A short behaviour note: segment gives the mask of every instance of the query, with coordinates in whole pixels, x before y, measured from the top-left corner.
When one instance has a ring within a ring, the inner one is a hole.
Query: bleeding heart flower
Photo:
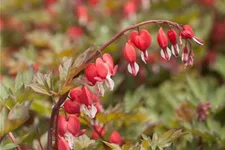
[[[126,44],[124,49],[123,52],[125,58],[128,62],[129,63],[127,69],[128,67],[128,71],[133,75],[136,76],[139,70],[139,67],[137,63],[136,62],[136,53],[135,49],[130,41],[129,40]]]
[[[97,71],[98,74],[101,78],[106,80],[106,83],[107,87],[111,90],[113,90],[114,86],[114,82],[111,78],[112,75],[113,77],[116,73],[118,68],[118,65],[114,66],[113,58],[112,58],[110,54],[106,53],[104,54],[103,54],[102,58],[100,58],[96,59],[96,63]]]
[[[76,101],[80,103],[81,101],[80,102],[81,98],[80,98],[82,94],[82,90],[77,88],[73,88],[75,89],[71,89],[70,94],[69,92],[70,98],[72,101]]]
[[[69,99],[67,99],[64,104],[64,108],[67,113],[72,114],[79,114],[80,112],[80,103],[76,101],[73,101]]]
[[[91,91],[89,89],[87,86],[84,86],[80,89],[76,88],[71,90],[70,94],[71,100],[66,100],[64,104],[64,108],[66,112],[71,114],[78,113],[79,115],[80,111],[82,111],[88,116],[91,118],[94,118],[97,112],[97,108],[95,107],[96,103],[100,103],[99,101],[99,97],[96,95]]]
[[[171,46],[171,50],[174,56],[177,57],[179,54],[179,47],[177,43],[176,32],[175,31],[171,29],[172,30],[168,30],[167,33],[167,35],[172,45]]]
[[[158,32],[157,39],[158,43],[161,48],[161,49],[160,53],[162,58],[164,58],[166,60],[170,60],[171,56],[171,52],[169,48],[168,47],[168,39],[165,33],[166,32],[164,32],[162,27],[161,26]]]
[[[198,38],[194,35],[194,32],[191,26],[189,25],[185,25],[181,28],[183,28],[183,32],[182,30],[180,34],[183,39],[193,39],[197,44],[202,45],[203,45],[203,41]]]
[[[61,150],[70,150],[70,148],[67,142],[64,138],[59,136],[58,139],[58,149]]]
[[[194,62],[194,54],[192,50],[190,50],[188,54],[188,59],[186,63],[185,64],[185,68],[189,66],[192,66]]]
[[[189,54],[188,49],[186,45],[183,50],[182,57],[182,61],[185,65],[187,63],[188,59],[188,52]]]
[[[76,136],[80,135],[80,122],[78,118],[76,117],[78,116],[72,115],[68,117],[68,121],[65,116],[61,115],[59,115],[58,120],[58,131],[61,136],[63,136],[67,133],[69,132],[70,133],[74,136],[76,137]]]
[[[93,105],[95,104],[93,104],[88,106],[84,105],[81,105],[81,111],[83,111],[88,117],[93,119],[94,118],[95,118],[97,112],[97,108]]]
[[[112,58],[110,54],[106,53],[103,56],[96,59],[96,63],[89,63],[86,68],[85,71],[85,73],[88,84],[93,86],[97,84],[97,88],[100,96],[103,96],[104,94],[104,90],[103,83],[106,83],[107,87],[111,90],[113,90],[114,86],[114,81],[110,78],[113,76],[114,76],[117,71],[118,67],[117,65],[115,66]]]
[[[98,77],[96,65],[93,63],[89,63],[85,69],[85,75],[90,86],[91,84],[92,86],[96,84],[97,80],[96,81],[96,77]]]
[[[93,127],[94,129],[92,133],[92,138],[94,139],[98,139],[102,137],[106,134],[106,130],[103,128],[103,126],[98,125],[94,125]]]
[[[124,137],[123,139],[117,131],[113,131],[110,136],[109,138],[109,142],[112,143],[119,145],[122,145],[124,141]]]
[[[133,44],[139,49],[142,51],[141,56],[142,59],[145,64],[147,59],[148,61],[148,54],[147,50],[151,44],[152,40],[151,35],[147,30],[144,29],[140,31],[140,33],[137,32],[139,31],[132,31],[130,34],[130,39]]]
[[[93,100],[94,94],[86,87],[88,86],[83,86],[82,89],[82,93],[80,102],[82,103],[80,104],[83,104],[87,106],[92,105],[93,104]]]

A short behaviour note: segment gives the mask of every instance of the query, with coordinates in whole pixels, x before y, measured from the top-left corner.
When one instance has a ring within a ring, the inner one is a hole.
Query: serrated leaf
[[[67,77],[69,72],[70,68],[71,67],[73,62],[71,61],[74,59],[70,58],[68,59],[66,59],[63,63],[63,64],[59,66],[59,72],[60,80],[66,80]]]
[[[18,73],[15,80],[15,89],[16,91],[20,89],[23,85],[23,76],[22,72],[18,72]]]
[[[4,131],[2,131],[0,132],[0,136],[1,136],[16,129],[21,126],[24,122],[26,122],[29,117],[29,110],[31,103],[32,102],[25,102],[21,104],[18,103],[13,107],[9,113],[7,118],[5,118],[4,123]]]
[[[22,125],[29,117],[29,108],[31,104],[31,102],[25,102],[21,104],[18,103],[12,108],[7,117],[1,116],[1,117],[2,121],[4,119],[3,124],[1,124],[0,136],[2,136],[7,133],[14,130]],[[1,115],[3,114],[7,115],[6,114],[6,110],[3,109],[5,112],[1,112]]]
[[[102,141],[110,148],[112,149],[110,150],[121,150],[121,149],[118,145],[111,143],[109,143],[105,141]]]
[[[50,96],[52,95],[48,92],[49,91],[45,89],[45,87],[39,84],[33,83],[29,84],[27,86],[33,89],[35,92],[46,95]]]
[[[25,118],[25,119],[29,117],[29,109],[32,102],[32,101],[28,102],[24,102],[20,104],[17,103],[10,111],[8,116],[8,120],[15,120],[23,118]]]
[[[15,148],[19,146],[18,145],[14,143],[9,143],[5,145],[4,146],[2,149],[3,150],[10,150]]]

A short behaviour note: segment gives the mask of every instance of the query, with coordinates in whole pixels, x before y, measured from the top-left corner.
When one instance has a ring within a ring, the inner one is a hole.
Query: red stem
[[[11,133],[13,132],[9,132],[8,135],[10,139],[13,143],[16,143],[16,140],[13,134]],[[17,150],[22,150],[18,147],[14,148]]]
[[[111,44],[118,39],[126,32],[137,28],[141,26],[154,23],[159,24],[166,24],[171,25],[178,29],[180,31],[182,31],[182,27],[177,23],[166,20],[149,20],[131,26],[124,29],[119,32],[106,43],[99,48],[95,53],[90,56],[89,57],[85,62],[86,63],[90,62],[92,60],[106,48]],[[48,138],[48,144],[47,146],[48,150],[52,150],[52,132],[54,128],[54,124],[56,115],[58,115],[60,107],[63,104],[67,97],[68,93],[68,92],[64,94],[59,98],[59,100],[54,106],[52,110],[50,124],[49,123]],[[55,134],[57,135],[57,128]],[[81,69],[80,73],[82,71]],[[56,140],[57,142],[57,139]],[[57,145],[56,146],[57,148]]]

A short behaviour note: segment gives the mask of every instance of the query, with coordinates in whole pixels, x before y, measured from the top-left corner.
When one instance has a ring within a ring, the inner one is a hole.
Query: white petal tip
[[[171,53],[170,49],[169,49],[167,46],[166,51],[167,54],[164,53],[166,52],[162,49],[161,48],[160,54],[162,58],[166,60],[170,60],[172,54]]]
[[[136,76],[139,71],[139,66],[135,61],[133,66],[130,64],[128,64],[128,68],[127,66],[128,69],[128,72],[135,76]]]
[[[146,60],[148,59],[148,52],[146,51],[141,53],[141,58],[144,63],[147,64]]]
[[[198,44],[202,46],[203,45],[203,41],[202,41],[199,39],[195,37],[191,38]]]
[[[95,118],[97,112],[97,108],[93,105],[90,106],[90,108],[88,108],[84,105],[82,105],[81,108],[84,113],[89,117],[91,118]]]
[[[112,81],[111,77],[107,77],[106,84],[110,91],[111,89],[111,92],[114,88],[114,84],[115,86],[113,79]]]

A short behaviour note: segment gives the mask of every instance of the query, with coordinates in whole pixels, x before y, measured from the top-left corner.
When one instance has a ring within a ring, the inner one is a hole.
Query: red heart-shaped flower
[[[146,51],[149,47],[151,45],[152,39],[151,34],[146,30],[144,29],[140,31],[140,33],[137,32],[139,31],[132,31],[130,34],[130,39],[133,44],[139,49],[142,51]]]

